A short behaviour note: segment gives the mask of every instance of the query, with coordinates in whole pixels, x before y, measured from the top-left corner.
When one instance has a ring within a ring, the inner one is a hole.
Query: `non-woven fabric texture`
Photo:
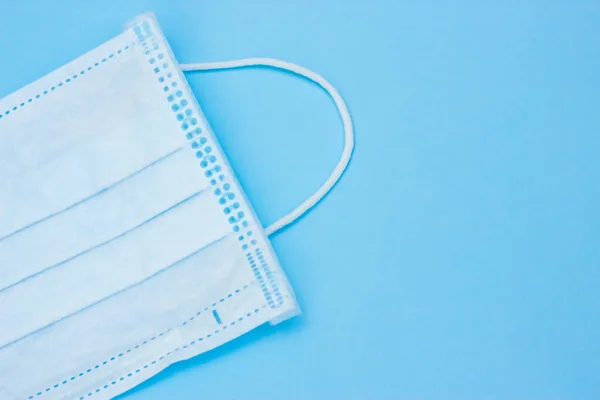
[[[0,331],[0,399],[108,399],[130,389],[175,362],[198,355],[231,340],[266,322],[277,323],[300,313],[292,291],[265,233],[207,122],[155,18],[148,13],[135,19],[122,34],[35,82],[0,100]]]

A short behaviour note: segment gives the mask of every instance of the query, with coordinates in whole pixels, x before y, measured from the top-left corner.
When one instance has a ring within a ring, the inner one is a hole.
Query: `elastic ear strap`
[[[245,59],[219,62],[184,64],[179,65],[183,71],[196,71],[219,70],[256,66],[266,66],[289,71],[302,76],[316,83],[326,90],[333,100],[342,119],[345,137],[343,151],[339,161],[329,177],[317,191],[292,211],[269,226],[265,228],[266,235],[271,235],[293,222],[307,212],[321,200],[336,184],[346,169],[351,157],[354,145],[354,134],[352,121],[347,106],[336,88],[320,75],[306,68],[284,61],[268,58],[251,58]]]

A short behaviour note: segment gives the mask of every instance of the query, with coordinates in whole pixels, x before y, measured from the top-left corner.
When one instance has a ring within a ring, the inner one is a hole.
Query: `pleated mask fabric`
[[[339,92],[321,76],[305,68],[284,61],[261,58],[179,66],[153,14],[144,14],[133,20],[122,34],[0,101],[0,400],[105,399],[119,395],[174,363],[211,350],[267,322],[275,324],[301,313],[297,301],[267,237],[296,220],[319,202],[338,181],[348,165],[355,144],[351,117]],[[287,215],[263,229],[185,79],[183,71],[236,68],[259,65],[285,70],[313,81],[329,93],[340,114],[345,131],[344,152],[330,176],[317,191]]]
[[[206,352],[266,322],[278,322],[300,313],[298,304],[263,229],[207,123],[153,15],[144,15],[135,20],[123,34],[0,101],[0,344],[0,399],[109,399],[142,382],[173,363]]]

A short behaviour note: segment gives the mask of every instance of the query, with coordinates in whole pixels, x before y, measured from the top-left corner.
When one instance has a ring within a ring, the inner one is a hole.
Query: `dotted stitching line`
[[[92,65],[88,66],[87,69],[82,69],[79,74],[75,74],[71,77],[59,82],[43,91],[11,108],[5,111],[0,113],[0,120],[21,108],[23,108],[27,105],[40,98],[47,95],[68,84],[75,81],[78,77],[85,75],[88,72],[102,65],[117,56],[130,49],[130,45],[123,47],[125,48],[119,49],[115,53],[110,53],[107,57],[103,58],[97,62]],[[135,42],[131,44],[131,46],[135,45]]]
[[[156,339],[165,335],[177,327],[181,326],[185,326],[196,317],[201,315],[203,311],[198,311],[198,312],[190,317],[190,318],[175,326],[157,334],[139,344],[136,345],[98,364],[93,367],[72,376],[68,379],[63,380],[62,382],[56,384],[51,387],[47,387],[44,391],[40,391],[35,394],[28,397],[29,400],[33,399],[37,396],[41,396],[50,391],[68,383],[93,371],[100,368],[100,367],[118,359],[148,343],[156,340]],[[236,290],[208,306],[204,308],[204,312],[208,311],[209,307],[214,308],[219,304],[224,302],[242,291],[247,289],[250,285],[245,285],[241,288]]]
[[[255,249],[255,253],[264,272],[267,280],[268,280],[271,287],[277,299],[277,304],[273,303],[268,303],[272,308],[276,308],[280,307],[283,303],[283,299],[269,265],[262,252],[259,248]]]
[[[140,27],[134,27],[134,31],[138,34],[138,38],[149,57],[149,62],[153,67],[153,71],[158,77],[158,82],[164,85],[163,90],[167,95],[167,100],[176,116],[177,121],[181,123],[180,127],[182,131],[186,132],[186,138],[191,141],[190,146],[195,152],[195,156],[200,162],[200,166],[205,172],[205,176],[210,179],[210,184],[215,188],[214,193],[219,199],[219,204],[223,206],[223,211],[228,217],[228,222],[233,225],[234,232],[240,232],[241,228],[248,228],[249,224],[239,202],[235,200],[235,194],[231,191],[231,187],[216,156],[212,154],[213,150],[198,124],[198,120],[188,100],[183,98],[184,92],[178,88],[179,84],[174,75],[170,70],[171,66],[167,63],[162,61],[165,56],[161,51],[156,56],[152,55],[152,49],[158,51],[159,47],[149,23],[145,20]],[[252,235],[252,231],[246,230],[246,237],[239,235],[239,242],[246,242]],[[250,244],[255,246],[258,242],[254,239],[249,239]],[[241,246],[244,250],[248,249],[248,245],[245,243]]]
[[[265,297],[271,307],[275,308],[282,304],[283,300],[270,269],[258,247],[245,213],[236,199],[236,195],[231,191],[232,187],[225,175],[221,166],[201,128],[197,127],[198,121],[188,99],[183,97],[184,93],[178,88],[179,84],[168,63],[164,61],[164,53],[160,51],[160,47],[148,21],[144,21],[141,25],[133,28],[143,49],[145,54],[149,57],[148,61],[157,77],[158,82],[163,86],[163,91],[167,96],[167,100],[180,125],[181,130],[185,132],[191,148],[195,153],[200,165],[214,190],[214,194],[218,199],[219,204],[223,206],[223,211],[234,232],[239,234],[238,239],[243,250],[247,252],[248,261],[262,290]],[[258,251],[257,256],[277,299],[278,305],[274,302],[261,274],[257,272],[256,264],[252,265],[252,255],[249,249],[250,246]],[[156,50],[157,54],[153,54]]]
[[[246,255],[249,264],[254,274],[255,278],[259,283],[262,292],[269,305],[269,306],[273,307],[274,303],[271,294],[268,289],[267,285],[265,283],[261,273],[257,266],[256,262],[253,256],[249,251]]]
[[[87,397],[91,397],[95,394],[100,392],[123,381],[147,370],[149,366],[159,363],[177,352],[186,350],[197,344],[200,344],[209,339],[227,330],[229,326],[233,326],[241,322],[245,319],[249,318],[254,314],[251,312],[246,313],[246,314],[222,326],[222,328],[204,336],[191,341],[187,344],[170,351],[140,368],[135,369],[135,370],[124,375],[110,382],[110,384],[106,384],[92,392],[87,392]],[[255,315],[261,311],[258,308],[253,311]],[[85,400],[86,396],[81,396],[78,400]],[[260,308],[266,308],[265,304]]]

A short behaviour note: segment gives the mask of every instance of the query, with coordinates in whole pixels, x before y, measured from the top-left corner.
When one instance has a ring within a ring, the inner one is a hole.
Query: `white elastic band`
[[[352,121],[347,106],[336,88],[320,75],[306,68],[284,61],[268,58],[250,58],[246,59],[219,62],[184,64],[179,65],[183,71],[200,71],[229,69],[253,66],[266,66],[288,71],[302,76],[316,83],[326,90],[335,103],[342,119],[345,135],[344,148],[338,163],[327,180],[315,193],[292,211],[269,226],[265,228],[266,235],[270,235],[295,221],[319,202],[335,185],[347,167],[351,157],[354,145],[354,135]]]

